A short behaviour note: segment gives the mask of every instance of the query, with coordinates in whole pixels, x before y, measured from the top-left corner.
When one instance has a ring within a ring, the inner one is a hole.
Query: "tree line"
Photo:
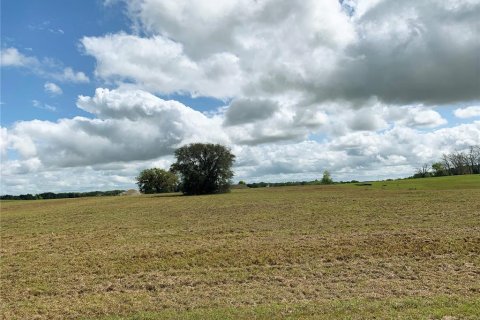
[[[419,168],[413,176],[413,178],[418,178],[442,176],[474,174],[480,174],[480,146],[472,146],[466,151],[457,151],[447,154],[443,154],[441,160],[434,163],[432,165],[426,164]]]
[[[48,192],[36,194],[7,195],[0,196],[0,200],[30,200],[53,199],[76,198],[83,197],[106,196],[116,196],[124,192],[124,190],[113,190],[109,191],[102,191],[80,192],[66,192],[58,193]]]
[[[334,182],[330,175],[329,171],[325,170],[321,180],[307,181],[299,181],[277,182],[272,182],[274,183],[266,182],[262,182],[246,183],[240,180],[239,184],[245,184],[247,187],[252,188],[277,187],[290,186],[317,185],[326,185],[333,184],[339,182]],[[353,180],[350,182],[357,182],[359,181]]]

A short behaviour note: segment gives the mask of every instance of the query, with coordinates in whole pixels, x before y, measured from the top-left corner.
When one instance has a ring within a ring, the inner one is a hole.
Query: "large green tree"
[[[178,178],[175,173],[161,169],[157,168],[153,168],[149,169],[146,169],[140,172],[139,176],[137,178],[137,184],[139,188],[140,192],[147,194],[157,193],[174,192],[178,184]]]
[[[180,174],[181,178],[181,189],[184,194],[194,195],[229,192],[231,180],[233,174],[232,167],[235,157],[227,147],[217,144],[194,143],[181,147],[175,151],[176,162],[171,167],[172,171]]]
[[[321,182],[323,184],[332,184],[334,183],[329,172],[330,171],[325,170],[323,173],[323,176]]]

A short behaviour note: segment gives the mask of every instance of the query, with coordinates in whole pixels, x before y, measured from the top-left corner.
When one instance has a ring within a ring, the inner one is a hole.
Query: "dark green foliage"
[[[162,193],[171,192],[175,191],[178,184],[178,178],[173,172],[167,171],[159,168],[143,169],[137,178],[137,184],[141,193],[149,194],[158,193]]]
[[[321,182],[323,184],[332,184],[334,183],[329,172],[330,171],[325,170],[323,174],[323,176]]]
[[[266,187],[271,185],[273,186],[277,186],[277,184],[273,183],[272,184],[263,182],[258,182],[254,183],[250,183],[246,185],[250,188],[261,188]]]
[[[235,157],[228,148],[218,144],[212,144],[194,143],[181,147],[175,151],[176,162],[171,166],[171,170],[181,175],[181,189],[184,194],[192,195],[221,193],[228,192],[230,188],[230,183],[233,176],[233,171],[231,170]]]
[[[433,175],[436,176],[443,176],[447,175],[446,169],[445,168],[442,162],[437,162],[432,164],[432,169],[434,170]]]

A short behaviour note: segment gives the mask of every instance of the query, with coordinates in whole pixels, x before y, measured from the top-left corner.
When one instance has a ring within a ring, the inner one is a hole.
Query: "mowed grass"
[[[313,186],[234,190],[230,194],[190,197],[174,195],[89,198],[37,201],[1,202],[1,314],[4,319],[180,319],[373,319],[480,319],[480,179],[472,184],[466,177],[465,188],[454,176],[450,187],[448,178],[435,188],[411,190],[340,186]]]

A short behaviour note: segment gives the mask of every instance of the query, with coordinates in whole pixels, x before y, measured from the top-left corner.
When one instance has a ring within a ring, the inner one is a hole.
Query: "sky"
[[[480,0],[340,0],[243,0],[221,1],[199,0],[104,0],[62,1],[1,0],[1,73],[0,120],[1,194],[124,189],[135,188],[135,178],[141,170],[152,167],[169,168],[176,148],[192,142],[218,143],[228,146],[236,156],[234,181],[261,182],[296,181],[320,179],[324,170],[328,170],[336,181],[385,179],[411,176],[422,164],[439,160],[443,153],[461,151],[480,142]]]

